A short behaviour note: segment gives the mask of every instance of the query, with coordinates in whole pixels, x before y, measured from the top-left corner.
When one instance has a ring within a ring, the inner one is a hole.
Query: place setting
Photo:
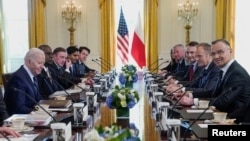
[[[27,120],[23,117],[16,117],[12,119],[11,119],[9,123],[10,127],[9,125],[9,128],[16,131],[17,132],[24,132],[31,131],[35,128],[33,127],[31,127],[25,124],[25,120]]]

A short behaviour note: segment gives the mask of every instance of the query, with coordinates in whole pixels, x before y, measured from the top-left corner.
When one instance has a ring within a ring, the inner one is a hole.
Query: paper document
[[[189,113],[201,113],[205,111],[203,110],[186,110],[188,114]],[[204,113],[213,113],[213,111],[212,110],[208,110]]]

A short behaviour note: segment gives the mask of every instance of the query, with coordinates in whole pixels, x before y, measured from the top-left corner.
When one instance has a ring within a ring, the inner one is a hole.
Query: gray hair
[[[41,55],[45,56],[44,52],[41,50],[37,48],[31,48],[26,54],[24,58],[25,63],[26,61],[31,59],[32,61],[37,55]]]

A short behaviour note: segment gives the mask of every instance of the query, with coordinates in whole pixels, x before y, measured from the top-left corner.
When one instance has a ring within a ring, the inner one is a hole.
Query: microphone
[[[61,84],[51,77],[45,76],[47,75],[42,74],[42,76],[45,80],[46,78],[52,80],[50,81],[57,83],[55,84],[61,88],[59,89],[62,89],[71,99],[73,103],[76,103],[76,100],[72,97],[71,93],[70,95]],[[58,75],[56,76],[63,79],[65,79],[65,78]],[[53,67],[53,69],[54,69],[54,68]]]
[[[159,58],[156,60],[147,67],[149,68],[160,60],[163,60],[163,58]]]
[[[0,132],[0,133],[7,141],[11,141],[9,137],[7,136],[2,132]]]
[[[107,72],[109,68],[109,64],[106,64],[104,61],[100,60],[97,58],[96,61],[99,61],[101,64],[103,66],[107,68],[108,68],[107,70]]]
[[[209,105],[211,106],[209,106],[205,109],[204,110],[197,118],[193,121],[185,131],[183,135],[184,139],[184,141],[186,140],[186,136],[187,130],[188,130],[202,117],[208,109],[210,109],[214,111],[216,108],[217,107],[213,106],[213,102],[209,102],[211,103]],[[233,90],[237,88],[235,87],[231,88],[230,86],[230,88],[223,92],[221,95],[227,94],[227,93],[232,91]]]
[[[164,64],[169,62],[169,60],[168,60],[166,61],[165,61],[161,63],[155,68],[152,70],[152,72],[156,70],[161,66]]]
[[[27,93],[20,89],[13,87],[12,88],[13,90],[21,93],[25,95],[26,96],[35,103],[35,104],[39,106],[39,108],[40,108],[50,116],[54,122],[58,122],[54,117],[53,115],[52,115],[45,109],[31,96]]]
[[[70,97],[74,104],[75,103],[77,102],[73,97],[72,95],[68,93],[64,87],[55,80],[56,81],[51,80],[54,82],[56,82],[57,85]],[[48,78],[51,79],[53,78]],[[62,76],[62,78],[63,78],[63,77]]]
[[[106,69],[104,70],[108,70],[108,69],[95,60],[93,59],[91,60],[100,66],[100,67]]]
[[[63,79],[75,86],[79,88],[83,91],[87,91],[86,90],[76,84],[72,81],[63,77],[59,76],[58,77]],[[74,98],[70,95],[72,94],[67,93],[73,100]],[[63,90],[66,92],[67,92],[65,89]],[[74,99],[75,102],[74,103],[77,101],[75,100]]]
[[[204,109],[202,113],[189,125],[186,129],[183,134],[183,139],[184,137],[183,141],[186,141],[186,136],[188,129],[189,131],[191,127],[205,114],[208,109],[215,110],[215,107],[213,106],[209,106],[205,109]]]
[[[176,100],[176,101],[173,105],[171,109],[172,112],[170,113],[172,113],[175,107],[179,102],[185,95],[185,91],[179,98],[179,99]],[[192,85],[197,81],[204,75],[202,74],[201,74],[195,79],[194,79],[188,83],[190,83],[190,85]],[[182,85],[181,87],[177,89],[170,93],[170,95],[171,95],[177,91],[183,88],[185,86]],[[168,116],[171,117],[171,116],[172,115]]]
[[[112,65],[108,62],[110,61],[105,60],[101,57],[98,58],[104,62],[106,62],[107,65],[108,63],[108,68],[112,67]]]

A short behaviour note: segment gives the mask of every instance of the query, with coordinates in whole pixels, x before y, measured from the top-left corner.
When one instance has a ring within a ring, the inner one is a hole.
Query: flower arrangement
[[[107,97],[106,101],[106,105],[110,108],[112,109],[116,108],[133,108],[135,104],[139,101],[139,96],[138,92],[130,88],[122,87],[117,86],[119,85],[114,85],[116,86],[112,89],[112,93]]]
[[[121,70],[122,70],[122,72],[119,76],[119,80],[121,84],[125,84],[127,82],[137,82],[138,78],[137,72],[137,68],[133,65],[131,65],[125,64],[127,65],[123,66]]]
[[[103,126],[96,127],[89,132],[85,134],[84,139],[84,141],[139,141],[141,140],[137,137],[139,132],[139,131],[132,122],[129,126],[129,128],[123,129],[119,126],[116,124],[114,124],[109,127],[101,127]]]

